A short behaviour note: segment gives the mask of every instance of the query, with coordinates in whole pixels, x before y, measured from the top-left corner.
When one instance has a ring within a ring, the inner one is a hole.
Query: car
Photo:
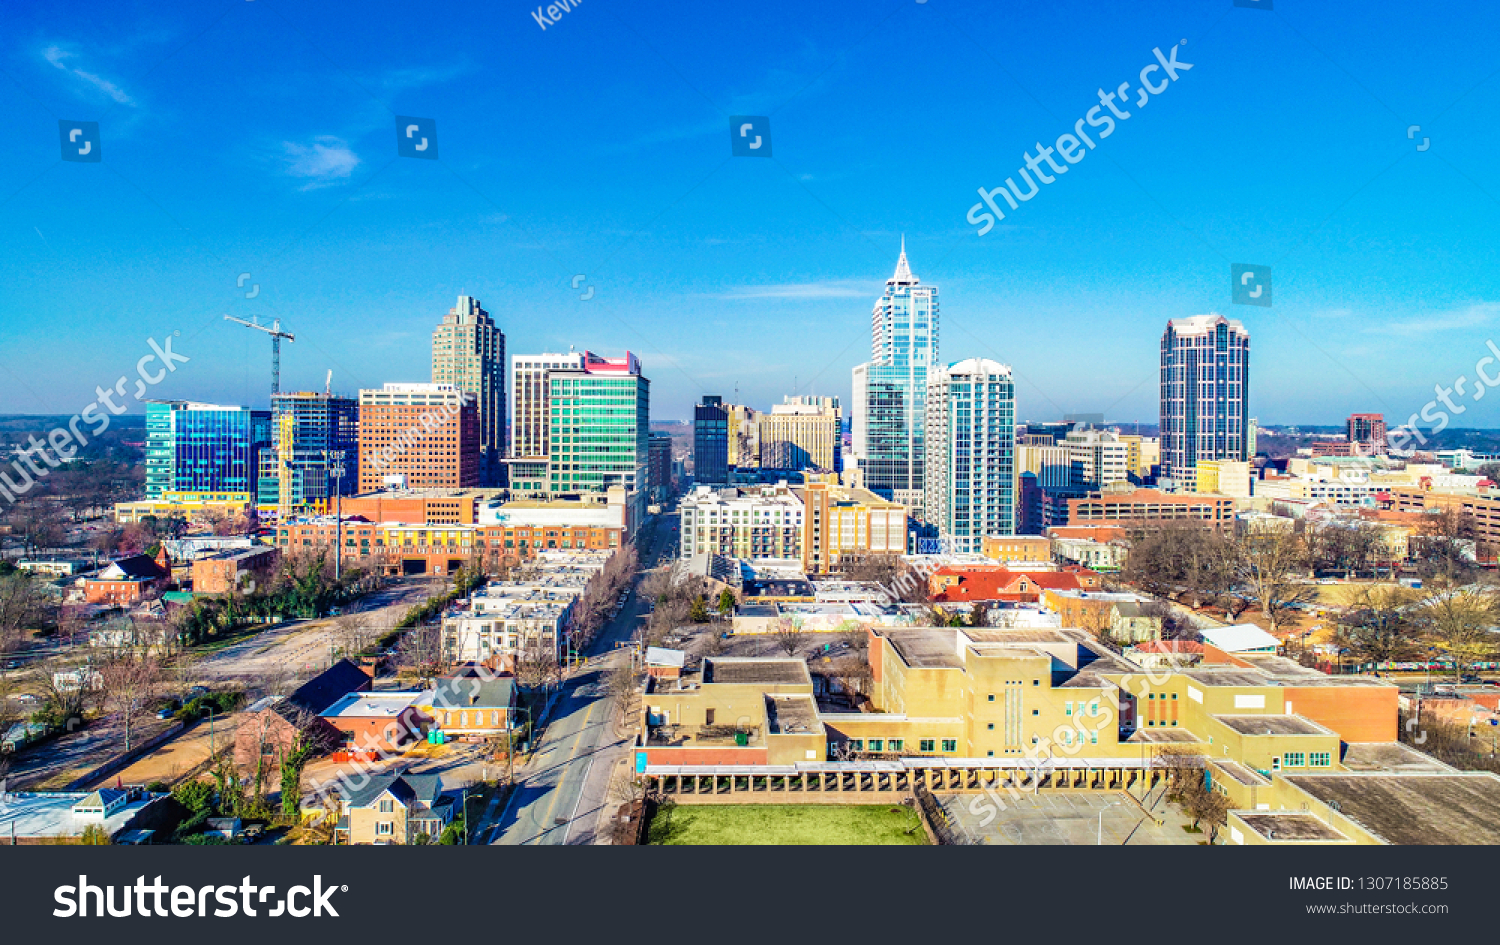
[[[159,720],[166,720],[173,717],[174,711],[170,708],[161,708],[156,714],[156,718]]]
[[[10,660],[5,663],[5,670],[14,670],[20,668],[20,663],[16,660]]]

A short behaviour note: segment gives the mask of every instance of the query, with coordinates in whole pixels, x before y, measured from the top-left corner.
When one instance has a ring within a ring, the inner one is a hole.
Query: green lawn
[[[927,841],[917,815],[911,808],[889,805],[668,805],[658,810],[649,827],[648,842],[654,845],[925,845]]]

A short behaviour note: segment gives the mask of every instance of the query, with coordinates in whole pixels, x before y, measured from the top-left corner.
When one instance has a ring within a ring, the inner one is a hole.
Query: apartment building
[[[385,488],[470,487],[480,485],[480,433],[478,406],[472,395],[452,384],[422,383],[386,383],[382,388],[360,390],[358,485],[362,494]]]
[[[700,485],[680,501],[681,527],[680,556],[686,558],[705,554],[750,559],[761,558],[802,559],[803,553],[804,504],[796,492],[784,481],[772,486],[716,489]]]
[[[824,574],[839,567],[844,557],[876,554],[901,554],[906,550],[907,530],[907,510],[901,504],[882,498],[871,491],[824,482],[811,482],[791,490],[803,506],[802,533],[800,545],[804,571],[811,574]]]
[[[759,464],[762,468],[790,470],[817,469],[838,472],[842,467],[842,432],[840,403],[837,397],[784,397],[782,404],[774,405],[769,413],[759,413],[756,418]]]
[[[1231,529],[1234,519],[1234,500],[1226,496],[1199,494],[1170,494],[1150,489],[1138,489],[1127,492],[1103,492],[1083,498],[1069,499],[1068,525],[1086,527],[1119,522],[1145,523],[1167,520],[1195,520],[1205,522],[1218,529]]]

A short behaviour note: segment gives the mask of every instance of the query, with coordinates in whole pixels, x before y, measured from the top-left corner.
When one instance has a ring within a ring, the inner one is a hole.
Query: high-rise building
[[[739,488],[718,488],[700,484],[682,498],[680,556],[684,558],[707,554],[750,559],[779,558],[801,558],[804,510],[802,499],[783,481],[776,484]]]
[[[702,402],[696,405],[694,411],[694,480],[696,484],[713,485],[726,485],[729,481],[729,459],[730,451],[728,427],[728,415],[719,395],[704,395]]]
[[[259,505],[274,505],[284,511],[299,510],[314,506],[326,509],[328,499],[337,494],[352,495],[358,483],[358,403],[355,399],[317,392],[292,392],[271,395],[271,447],[261,452],[258,497]],[[334,473],[341,464],[344,476],[335,478]]]
[[[984,537],[1016,533],[1014,390],[1010,367],[987,359],[971,358],[934,371],[929,375],[926,401],[926,521],[936,526],[949,551],[956,553],[980,553]]]
[[[513,355],[511,359],[512,387],[510,401],[510,415],[511,457],[545,460],[549,453],[548,440],[549,390],[546,377],[549,371],[562,369],[577,370],[583,366],[587,353],[570,352],[566,354]]]
[[[899,504],[883,499],[864,489],[844,486],[822,481],[813,481],[800,486],[792,486],[792,492],[803,502],[804,512],[801,543],[802,569],[811,574],[824,574],[838,568],[845,557],[903,554],[907,546],[907,518],[905,508]]]
[[[1250,333],[1241,322],[1213,313],[1168,321],[1161,340],[1160,379],[1160,427],[1162,476],[1170,480],[1179,489],[1196,481],[1194,470],[1199,459],[1225,459],[1244,462],[1252,458],[1248,410]]]
[[[1359,455],[1383,455],[1388,452],[1387,429],[1383,414],[1376,413],[1372,414],[1352,414],[1347,421],[1347,440],[1352,445],[1357,444]]]
[[[358,480],[360,492],[369,492],[389,486],[416,488],[479,486],[480,482],[480,427],[478,406],[474,395],[451,384],[427,383],[386,383],[382,388],[360,390]]]
[[[432,333],[432,383],[449,384],[474,396],[479,426],[479,464],[481,483],[499,486],[502,478],[502,460],[506,455],[506,433],[505,336],[477,300],[468,296],[459,296],[456,304]]]
[[[842,469],[842,449],[841,408],[837,397],[785,397],[782,404],[773,406],[771,412],[758,414],[757,423],[761,467],[782,470],[800,470],[812,468],[835,472]]]
[[[727,421],[728,453],[728,463],[731,469],[739,468],[746,469],[760,467],[759,413],[754,409],[745,405],[723,404]]]
[[[672,463],[673,439],[669,434],[653,433],[649,435],[649,472],[650,494],[653,501],[662,502],[672,494]]]
[[[270,446],[270,411],[183,401],[154,401],[146,403],[145,497],[149,500],[162,498],[164,493],[234,493],[254,502],[257,492],[261,452]]]
[[[872,359],[853,370],[852,446],[865,488],[909,507],[916,518],[924,519],[925,403],[929,370],[937,367],[939,347],[939,302],[937,286],[923,286],[911,270],[903,246],[895,272],[872,311]]]
[[[1128,480],[1129,474],[1128,454],[1129,446],[1114,432],[1083,427],[1069,432],[1060,444],[1067,452],[1070,469],[1070,484],[1073,489],[1086,492],[1100,489],[1107,485]]]
[[[647,471],[649,452],[649,380],[642,376],[639,359],[627,352],[623,358],[603,358],[587,352],[580,368],[549,370],[548,492],[553,495],[606,492],[611,486],[623,486],[638,505],[649,486]]]

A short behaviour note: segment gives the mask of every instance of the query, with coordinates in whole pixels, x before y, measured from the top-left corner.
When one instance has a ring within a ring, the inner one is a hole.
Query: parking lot
[[[986,794],[938,794],[940,801],[960,832],[987,845],[1193,845],[1206,841],[1207,833],[1188,833],[1184,827],[1191,822],[1174,807],[1158,801],[1151,812],[1165,823],[1159,827],[1128,797],[1119,792],[1094,792],[1023,794],[1017,799],[1002,791],[996,794],[1005,807]]]

